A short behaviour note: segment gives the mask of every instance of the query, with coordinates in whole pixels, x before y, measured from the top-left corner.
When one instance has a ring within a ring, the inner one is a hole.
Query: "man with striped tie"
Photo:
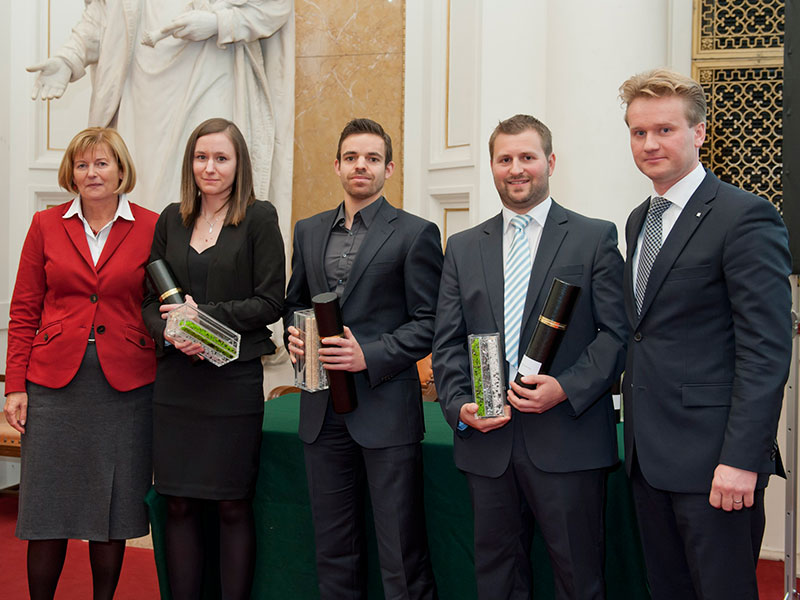
[[[622,369],[627,331],[621,287],[623,262],[617,247],[616,228],[612,223],[582,216],[559,205],[550,197],[549,182],[556,161],[549,129],[533,116],[517,115],[499,123],[489,140],[492,173],[503,207],[499,215],[448,240],[438,302],[433,355],[436,384],[445,417],[454,430],[455,465],[467,473],[474,511],[476,573],[479,599],[529,599],[532,590],[530,556],[533,525],[537,522],[544,537],[555,573],[556,599],[604,599],[603,562],[604,539],[603,514],[606,468],[618,462],[611,390]],[[537,385],[532,391],[512,383],[554,277],[583,288],[548,375],[527,375],[522,382]],[[467,335],[500,332],[506,379],[511,382],[505,416],[478,419],[471,388]]]

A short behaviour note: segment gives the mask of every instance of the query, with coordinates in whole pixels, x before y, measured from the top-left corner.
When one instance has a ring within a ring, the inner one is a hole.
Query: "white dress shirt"
[[[664,212],[662,216],[662,246],[686,205],[705,177],[706,173],[702,165],[698,162],[697,166],[688,174],[669,188],[665,194],[657,194],[654,189],[651,197],[659,196],[669,200],[671,204]],[[633,267],[632,274],[634,289],[634,298],[636,293],[635,287],[637,278],[639,257],[644,235],[644,225],[638,237],[632,263]]]
[[[80,196],[75,197],[70,207],[63,216],[64,220],[78,215],[83,223],[85,232],[91,255],[94,265],[96,265],[105,244],[108,238],[112,225],[119,217],[129,221],[135,221],[134,217],[131,211],[130,206],[125,194],[118,195],[118,205],[114,217],[95,235],[83,214],[81,204]]]
[[[525,213],[530,215],[533,219],[524,230],[527,238],[531,259],[531,265],[533,265],[541,236],[552,202],[552,198],[548,197],[542,202]],[[503,224],[503,252],[504,274],[505,276],[505,266],[510,249],[515,235],[516,229],[511,223],[511,219],[518,214],[504,206],[502,210]]]
[[[532,221],[524,228],[530,252],[531,273],[542,233],[553,199],[549,197],[525,213],[531,215]],[[504,206],[502,210],[503,222],[503,249],[504,281],[507,267],[507,257],[517,230],[511,223],[511,219],[518,214]],[[512,367],[509,376],[509,382],[515,378],[517,369]],[[520,340],[520,344],[527,344],[527,340]],[[529,283],[530,271],[525,286]]]

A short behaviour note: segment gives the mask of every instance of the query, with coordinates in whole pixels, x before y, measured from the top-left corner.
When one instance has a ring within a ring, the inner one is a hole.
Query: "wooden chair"
[[[9,425],[3,416],[0,420],[0,456],[19,457],[21,445],[21,434]],[[0,373],[0,382],[5,382],[5,375]]]

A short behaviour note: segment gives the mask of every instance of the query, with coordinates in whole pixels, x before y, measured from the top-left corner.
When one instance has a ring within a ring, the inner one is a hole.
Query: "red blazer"
[[[154,382],[156,365],[153,341],[146,329],[141,316],[141,305],[144,293],[145,266],[148,260],[157,214],[131,202],[130,206],[135,222],[119,219],[114,223],[97,264],[93,264],[82,221],[77,215],[67,219],[62,219],[71,203],[67,203],[35,214],[24,244],[10,309],[5,394],[26,391],[26,380],[51,388],[62,388],[70,382],[79,369],[92,325],[95,329],[96,347],[102,371],[111,386],[120,391],[127,391]]]

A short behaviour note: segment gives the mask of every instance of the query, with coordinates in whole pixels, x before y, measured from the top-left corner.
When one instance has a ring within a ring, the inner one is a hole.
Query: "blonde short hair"
[[[79,132],[70,142],[63,156],[58,173],[58,185],[74,194],[80,193],[74,182],[73,173],[75,158],[93,150],[104,144],[108,146],[121,172],[120,186],[115,190],[115,194],[128,193],[133,190],[136,182],[136,171],[128,149],[122,138],[115,129],[100,127],[90,127]]]
[[[619,87],[621,101],[626,105],[626,114],[625,118],[627,123],[627,109],[636,98],[643,97],[658,98],[668,96],[681,96],[685,101],[686,118],[690,126],[706,122],[707,105],[704,91],[698,82],[677,72],[664,68],[658,68],[632,76]]]

